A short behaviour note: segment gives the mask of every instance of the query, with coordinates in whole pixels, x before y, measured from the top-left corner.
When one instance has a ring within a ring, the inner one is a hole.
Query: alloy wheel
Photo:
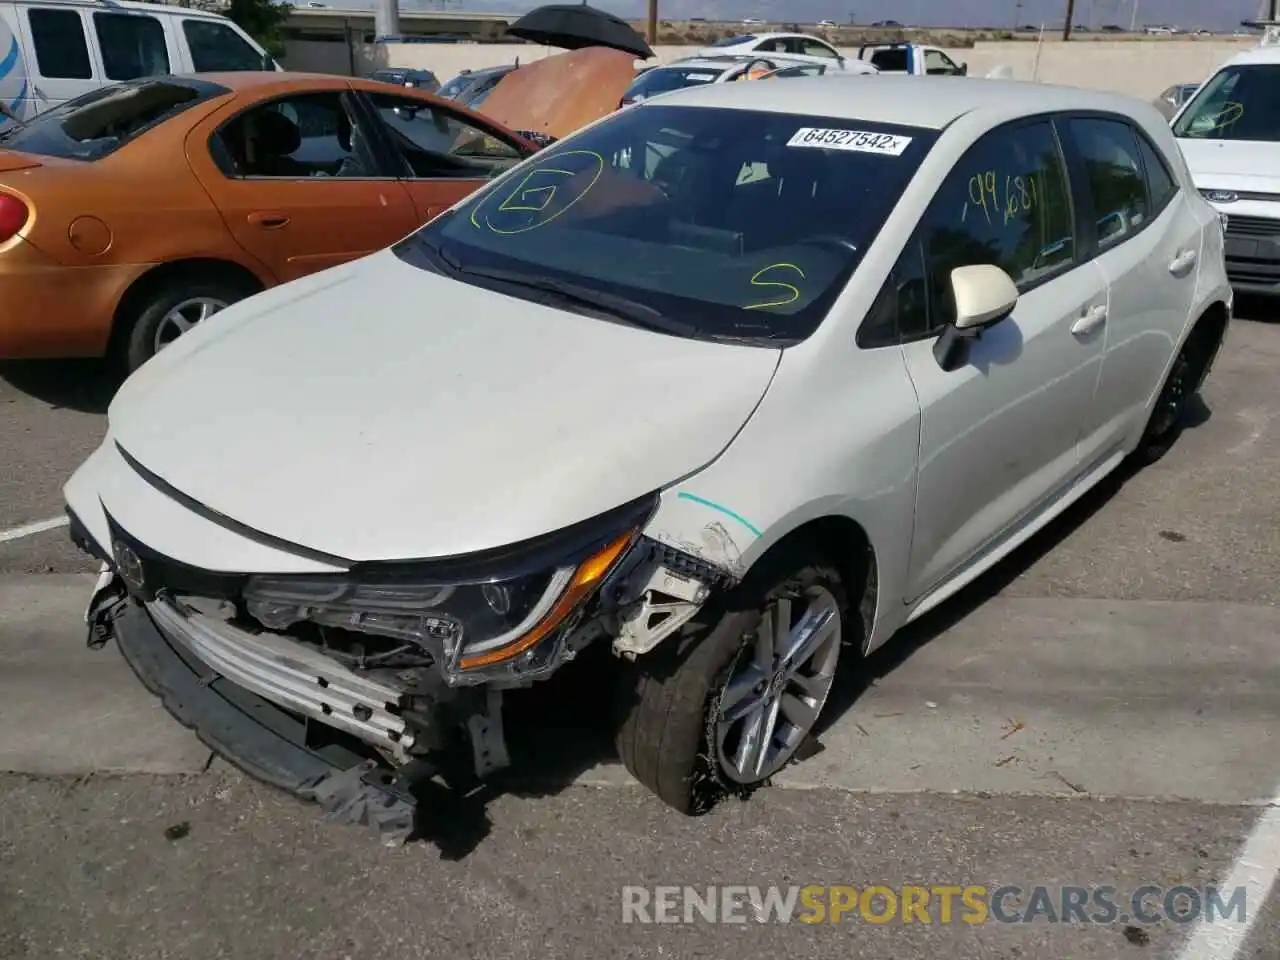
[[[718,698],[715,735],[719,764],[725,777],[744,785],[763,781],[784,767],[813,728],[832,688],[841,645],[841,615],[836,599],[829,590],[815,584],[798,597],[774,599],[764,611],[756,631],[735,664]]]

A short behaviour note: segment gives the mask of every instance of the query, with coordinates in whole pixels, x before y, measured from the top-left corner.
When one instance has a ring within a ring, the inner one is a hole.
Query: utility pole
[[[657,44],[658,18],[658,0],[648,0],[648,8],[647,41],[651,47]]]
[[[1133,0],[1130,28],[1130,33],[1134,33],[1137,29],[1138,11],[1138,6],[1139,0]]]
[[[1075,4],[1075,0],[1067,0],[1067,6],[1062,39],[1067,42],[1070,38],[1073,23]]]

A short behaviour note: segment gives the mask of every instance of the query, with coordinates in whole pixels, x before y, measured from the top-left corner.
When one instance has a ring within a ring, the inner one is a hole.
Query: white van
[[[220,15],[177,6],[108,0],[0,0],[0,115],[0,127],[8,122],[3,113],[20,120],[109,83],[155,74],[281,69],[275,61],[235,23]]]

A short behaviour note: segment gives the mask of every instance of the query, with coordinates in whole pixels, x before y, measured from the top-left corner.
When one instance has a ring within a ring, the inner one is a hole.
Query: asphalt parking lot
[[[626,778],[588,723],[600,696],[580,675],[567,674],[513,705],[517,770],[498,792],[435,810],[426,841],[385,849],[367,829],[324,823],[314,810],[251,782],[213,758],[142,691],[114,650],[86,651],[80,619],[92,569],[59,528],[61,482],[100,439],[111,385],[93,363],[0,364],[0,957],[185,958],[504,956],[515,957],[773,957],[785,951],[813,957],[1186,958],[1280,958],[1280,748],[1280,309],[1245,301],[1189,429],[1161,463],[1107,482],[999,569],[898,638],[842,690],[820,752],[745,803],[729,802],[697,821],[676,816]],[[873,923],[852,914],[841,924],[624,924],[624,886],[673,885],[1021,886],[1115,886],[1121,900],[1142,884],[1247,889],[1246,924],[989,922]]]

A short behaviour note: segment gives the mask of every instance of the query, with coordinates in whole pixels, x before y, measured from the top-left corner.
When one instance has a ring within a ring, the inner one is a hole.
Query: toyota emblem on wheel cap
[[[141,591],[145,585],[145,574],[143,565],[141,560],[133,550],[118,539],[113,545],[113,550],[115,557],[118,571],[123,580],[135,591]]]

